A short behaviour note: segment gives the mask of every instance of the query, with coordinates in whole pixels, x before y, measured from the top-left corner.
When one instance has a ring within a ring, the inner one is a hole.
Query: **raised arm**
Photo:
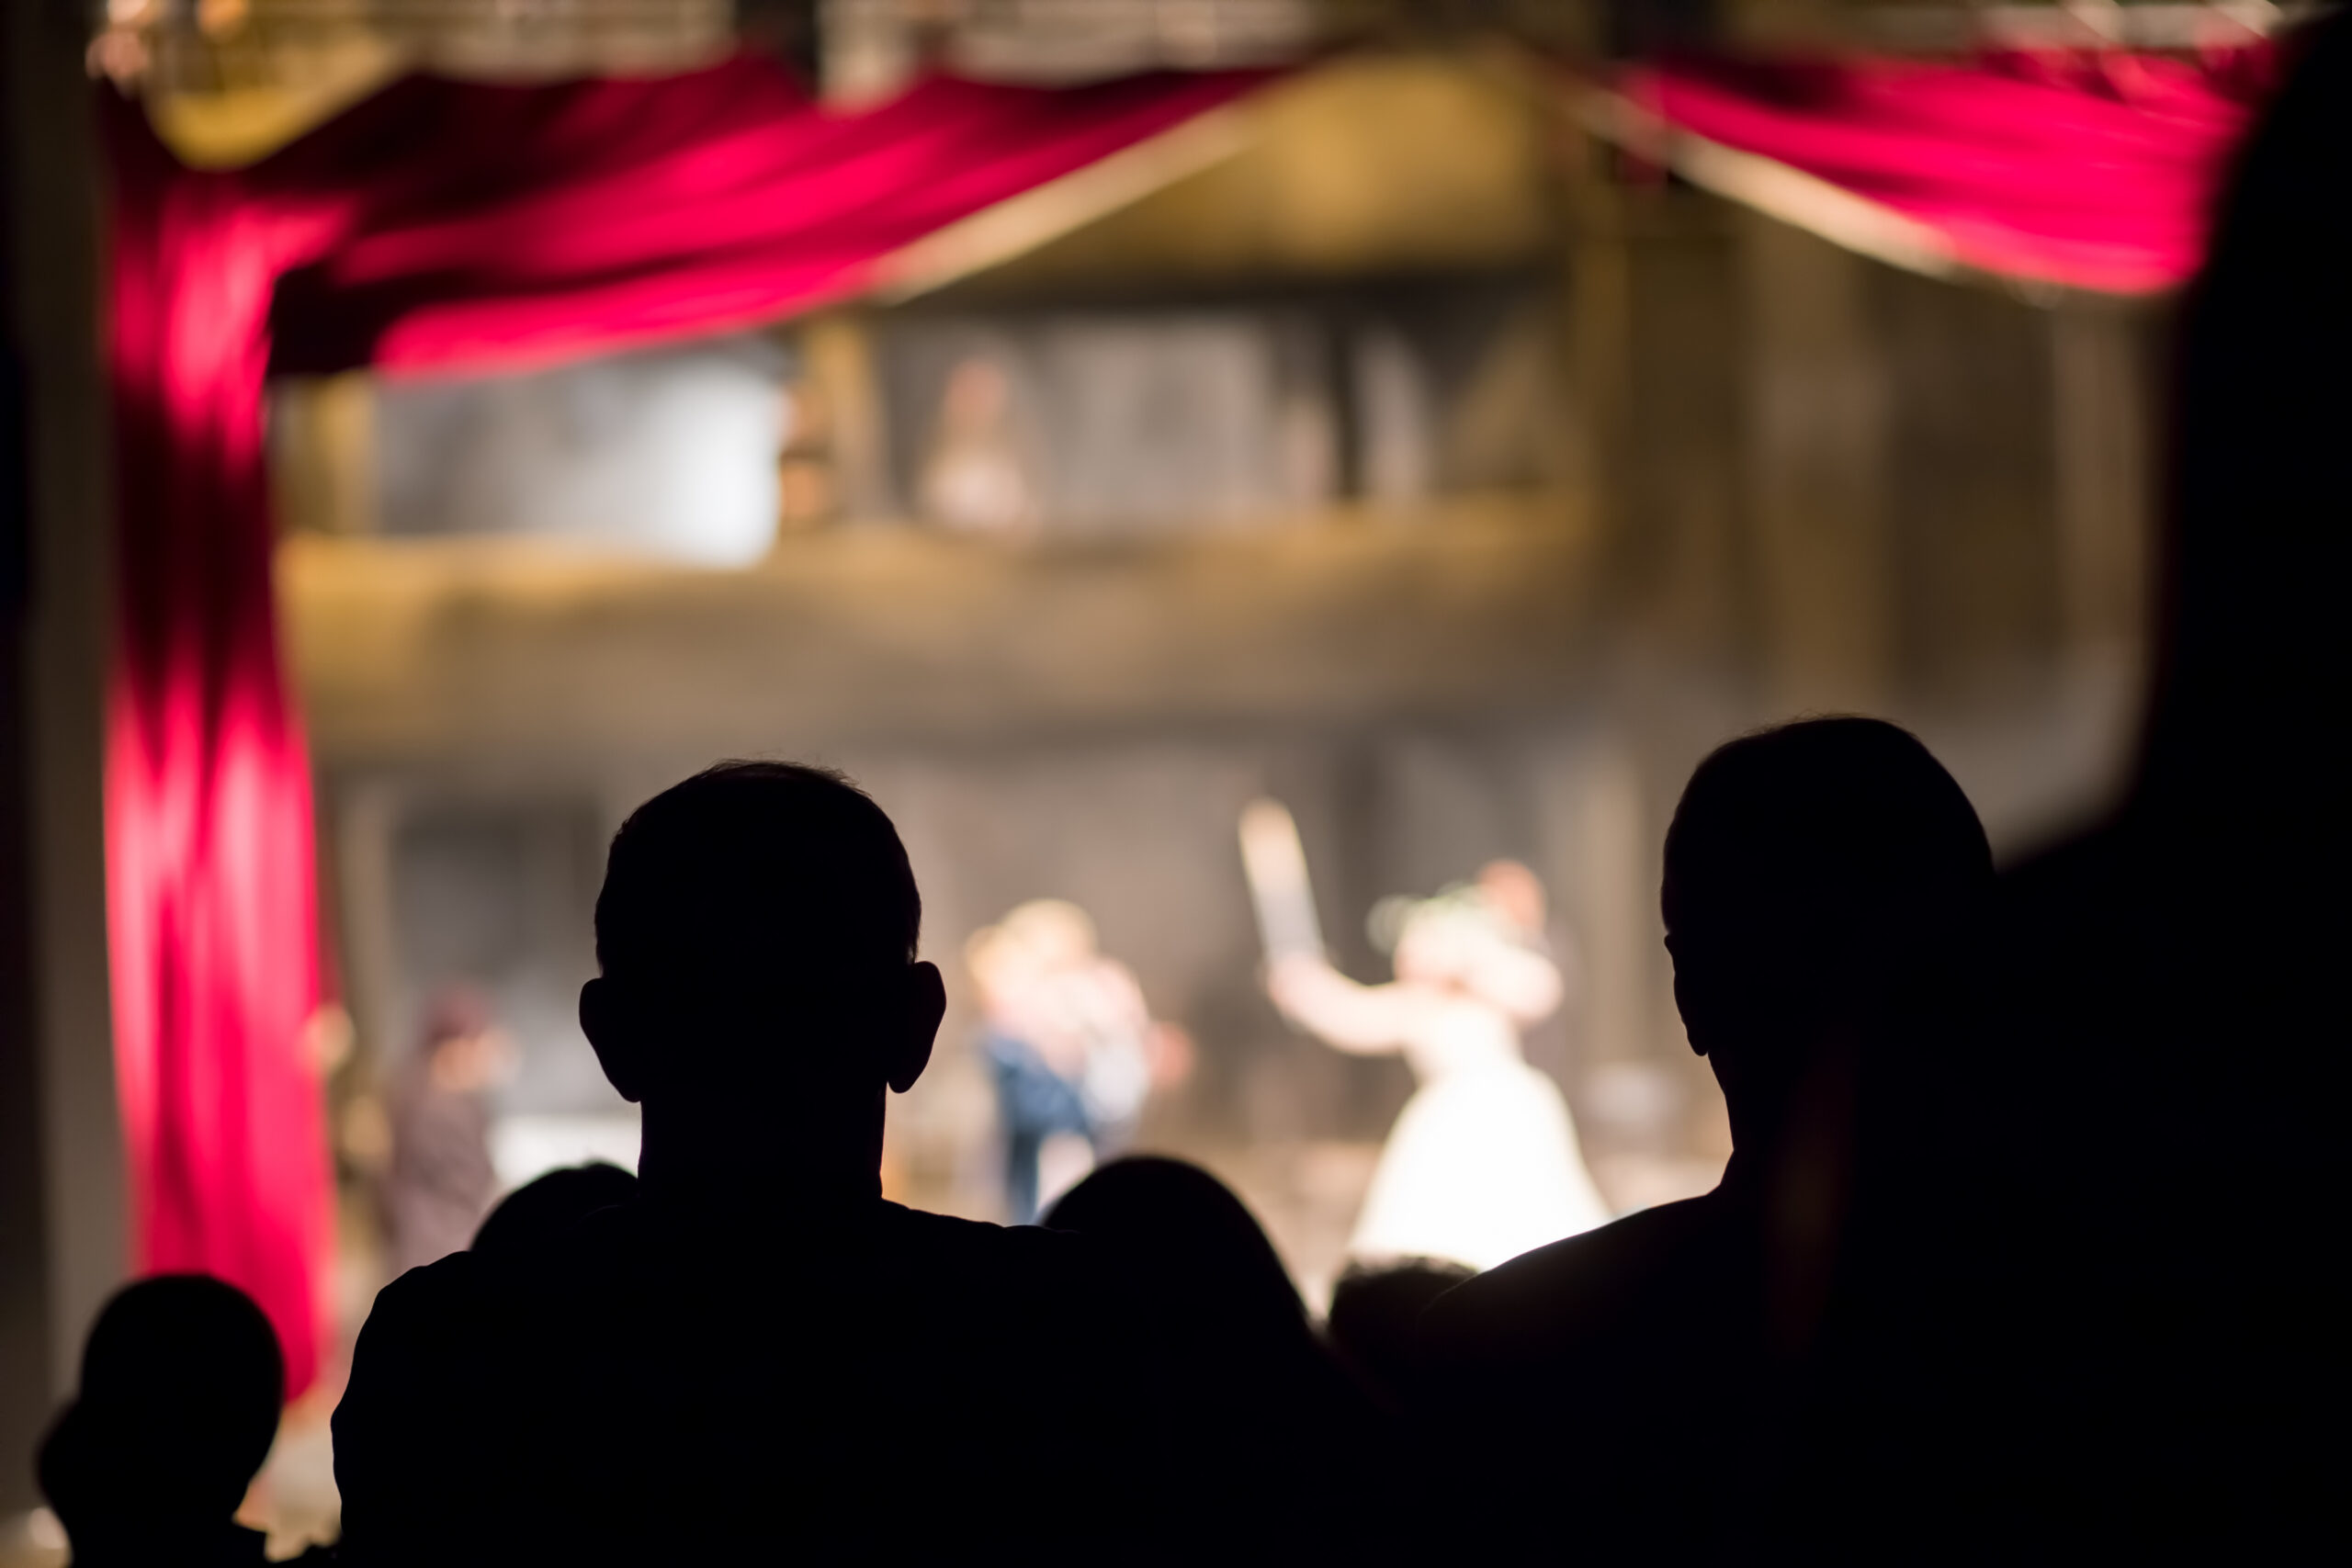
[[[1400,985],[1365,987],[1340,974],[1320,956],[1295,953],[1274,959],[1269,966],[1268,987],[1274,1002],[1289,1020],[1337,1048],[1357,1054],[1379,1054],[1401,1046],[1409,1029],[1417,999]]]

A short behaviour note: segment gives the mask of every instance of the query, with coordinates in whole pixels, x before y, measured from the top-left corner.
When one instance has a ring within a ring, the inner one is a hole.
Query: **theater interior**
[[[1255,799],[1289,807],[1332,963],[1365,984],[1389,976],[1374,909],[1519,862],[1546,896],[1532,931],[1563,974],[1565,1001],[1522,1043],[1566,1100],[1592,1183],[1616,1213],[1706,1190],[1730,1151],[1721,1095],[1683,1036],[1657,910],[1661,835],[1692,765],[1723,739],[1791,715],[1867,711],[1908,726],[1950,766],[2007,859],[2088,821],[2122,787],[2145,699],[2165,337],[2176,295],[1909,251],[1853,215],[1861,199],[1711,141],[1686,157],[1596,83],[1659,40],[1943,61],[1972,26],[2066,45],[2082,6],[1273,0],[614,0],[421,5],[307,0],[46,0],[8,17],[11,359],[36,500],[17,505],[34,590],[12,589],[5,854],[32,876],[7,884],[8,1077],[0,1089],[11,1256],[0,1333],[0,1563],[63,1562],[23,1462],[73,1374],[84,1325],[142,1255],[109,1038],[107,828],[100,811],[115,435],[91,330],[103,300],[107,152],[92,95],[137,110],[188,169],[260,165],[414,70],[505,85],[677,74],[749,57],[799,74],[829,114],[857,115],[935,70],[1053,96],[1146,72],[1249,73],[1246,90],[893,254],[860,284],[736,326],[490,367],[276,367],[266,384],[268,574],[281,674],[308,750],[320,1001],[300,1036],[333,1194],[319,1366],[247,1510],[284,1550],[335,1530],[325,1415],[372,1294],[396,1271],[386,1202],[404,1091],[454,1002],[501,1049],[480,1093],[498,1190],[586,1158],[634,1164],[637,1112],[605,1083],[575,1017],[605,843],[638,802],[718,758],[788,758],[846,770],[899,824],[924,897],[923,950],[948,972],[949,1012],[933,1070],[890,1109],[883,1190],[919,1208],[1006,1219],[1005,1149],[969,944],[1032,899],[1075,904],[1183,1048],[1122,1136],[1215,1171],[1257,1213],[1311,1306],[1328,1299],[1389,1129],[1416,1087],[1403,1058],[1335,1052],[1276,1010],[1237,825]],[[2151,49],[2210,13],[2256,39],[2276,8],[2129,5]]]

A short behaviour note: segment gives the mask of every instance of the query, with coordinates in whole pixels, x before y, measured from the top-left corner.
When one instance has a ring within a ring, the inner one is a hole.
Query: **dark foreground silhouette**
[[[53,1426],[38,1461],[41,1491],[68,1533],[77,1568],[147,1568],[164,1563],[210,1568],[264,1563],[265,1537],[232,1519],[276,1437],[284,1389],[283,1363],[274,1331],[258,1307],[236,1288],[207,1276],[174,1275],[144,1280],[120,1291],[100,1314],[85,1347],[78,1395]]]
[[[1774,1140],[1808,1176],[1776,1204],[1739,1127],[1745,1086],[1724,1075],[1742,1147],[1724,1190],[1519,1259],[1439,1303],[1426,1326],[1455,1374],[1442,1411],[1500,1474],[1536,1445],[1515,1542],[1563,1554],[1579,1544],[1649,1556],[2311,1561],[2346,1545],[2333,1459],[2345,1396],[2340,1232],[2346,914],[2352,889],[2335,732],[2352,668],[2341,604],[2352,376],[2352,35],[2337,18],[2299,39],[2294,73],[2245,155],[2179,333],[2160,662],[2141,767],[2115,818],[2000,879],[1981,991],[1908,1014],[1931,1053],[1889,1051],[1901,1031],[1848,1032],[1883,1070],[1856,1076],[1849,1116],[1831,1094]],[[1699,1042],[1716,998],[1682,996]]]
[[[1915,1501],[1917,1475],[1890,1474],[1855,1429],[1879,1427],[1868,1406],[1861,1314],[1894,1308],[1902,1236],[1938,1219],[1932,1200],[1891,1156],[1897,1147],[1945,1141],[1913,1084],[1964,1048],[1965,998],[1955,994],[1994,884],[1989,847],[1956,783],[1908,733],[1873,719],[1837,718],[1797,723],[1723,746],[1693,775],[1668,835],[1662,901],[1679,1003],[1693,1049],[1708,1058],[1729,1105],[1736,1150],[1720,1187],[1705,1196],[1653,1209],[1515,1258],[1442,1297],[1423,1319],[1431,1402],[1476,1447],[1498,1499],[1532,1503],[1535,1517],[1496,1519],[1498,1529],[1536,1528],[1563,1487],[1572,1489],[1612,1547],[1679,1554],[1763,1540],[1817,1546],[1857,1508],[1855,1462],[1869,1461],[1878,1499],[1893,1480]]]
[[[1155,1308],[1163,1338],[1149,1352],[1162,1362],[1162,1407],[1153,1415],[1157,1445],[1168,1453],[1176,1501],[1204,1527],[1187,1531],[1204,1550],[1284,1555],[1358,1555],[1391,1542],[1405,1517],[1395,1497],[1398,1437],[1392,1416],[1317,1338],[1299,1294],[1263,1231],[1240,1200],[1208,1172],[1182,1159],[1129,1156],[1096,1169],[1052,1205],[1041,1223],[1100,1241]]]
[[[2112,820],[2004,879],[2010,1028],[1994,1045],[2031,1071],[2030,1091],[2011,1094],[1994,1140],[2022,1241],[2007,1260],[2008,1295],[2037,1305],[1995,1325],[2015,1348],[2004,1393],[2027,1415],[2015,1424],[2012,1463],[2055,1528],[2087,1540],[2185,1553],[2314,1560],[2348,1547],[2335,1461],[2346,1391],[2340,1251],[2347,942],[2352,884],[2339,730],[2352,686],[2343,584],[2352,494],[2352,38],[2340,17],[2307,30],[2302,60],[2245,152],[2178,335],[2161,660],[2143,762],[2132,796]]]
[[[1413,1258],[1395,1262],[1351,1263],[1334,1284],[1325,1333],[1340,1355],[1392,1410],[1416,1408],[1424,1399],[1420,1319],[1437,1297],[1476,1275],[1468,1265],[1446,1259]]]
[[[939,971],[916,957],[920,899],[896,830],[871,800],[832,774],[781,763],[715,767],[642,806],[616,836],[595,918],[601,976],[582,990],[581,1021],[613,1084],[644,1111],[639,1194],[533,1247],[458,1254],[405,1276],[382,1292],[357,1344],[349,1390],[334,1419],[345,1559],[363,1563],[673,1561],[1053,1550],[1093,1539],[1158,1473],[1137,1450],[1139,1416],[1159,1404],[1142,1350],[1157,1335],[1080,1237],[931,1216],[881,1200],[877,1178],[886,1092],[910,1088],[927,1064],[944,1003]]]
[[[468,1249],[477,1254],[503,1255],[532,1251],[562,1240],[594,1214],[631,1202],[638,1191],[634,1174],[605,1162],[592,1163],[549,1170],[503,1197],[482,1221]]]

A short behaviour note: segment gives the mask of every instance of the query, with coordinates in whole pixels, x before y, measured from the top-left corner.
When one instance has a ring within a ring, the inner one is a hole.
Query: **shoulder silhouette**
[[[1446,1259],[1409,1258],[1393,1261],[1351,1261],[1335,1283],[1326,1321],[1326,1335],[1345,1361],[1393,1409],[1406,1409],[1421,1402],[1420,1319],[1427,1308],[1446,1292],[1476,1274],[1468,1265]]]
[[[636,1197],[637,1184],[634,1174],[608,1163],[593,1162],[548,1171],[507,1195],[496,1204],[475,1233],[469,1249],[476,1254],[508,1255],[532,1251],[560,1243],[594,1214],[627,1204]]]

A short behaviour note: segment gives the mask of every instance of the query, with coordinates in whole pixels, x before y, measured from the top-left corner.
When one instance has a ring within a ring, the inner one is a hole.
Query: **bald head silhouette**
[[[631,815],[613,840],[594,919],[601,976],[582,987],[580,1021],[616,1089],[646,1111],[641,1177],[657,1189],[698,1170],[721,1186],[796,1185],[871,1194],[879,1156],[884,1089],[908,1089],[925,1068],[945,1004],[940,971],[916,957],[922,903],[906,852],[887,814],[842,775],[823,768],[773,761],[733,761],[714,766],[654,796]]]
[[[1688,784],[1667,837],[1662,902],[1678,1003],[1693,1049],[1709,1058],[1739,1121],[1797,1080],[1826,1037],[1858,1031],[1866,1036],[1950,955],[1978,917],[1994,884],[1989,845],[1976,814],[1954,780],[1917,739],[1895,725],[1859,716],[1800,720],[1731,741],[1707,757]]]

